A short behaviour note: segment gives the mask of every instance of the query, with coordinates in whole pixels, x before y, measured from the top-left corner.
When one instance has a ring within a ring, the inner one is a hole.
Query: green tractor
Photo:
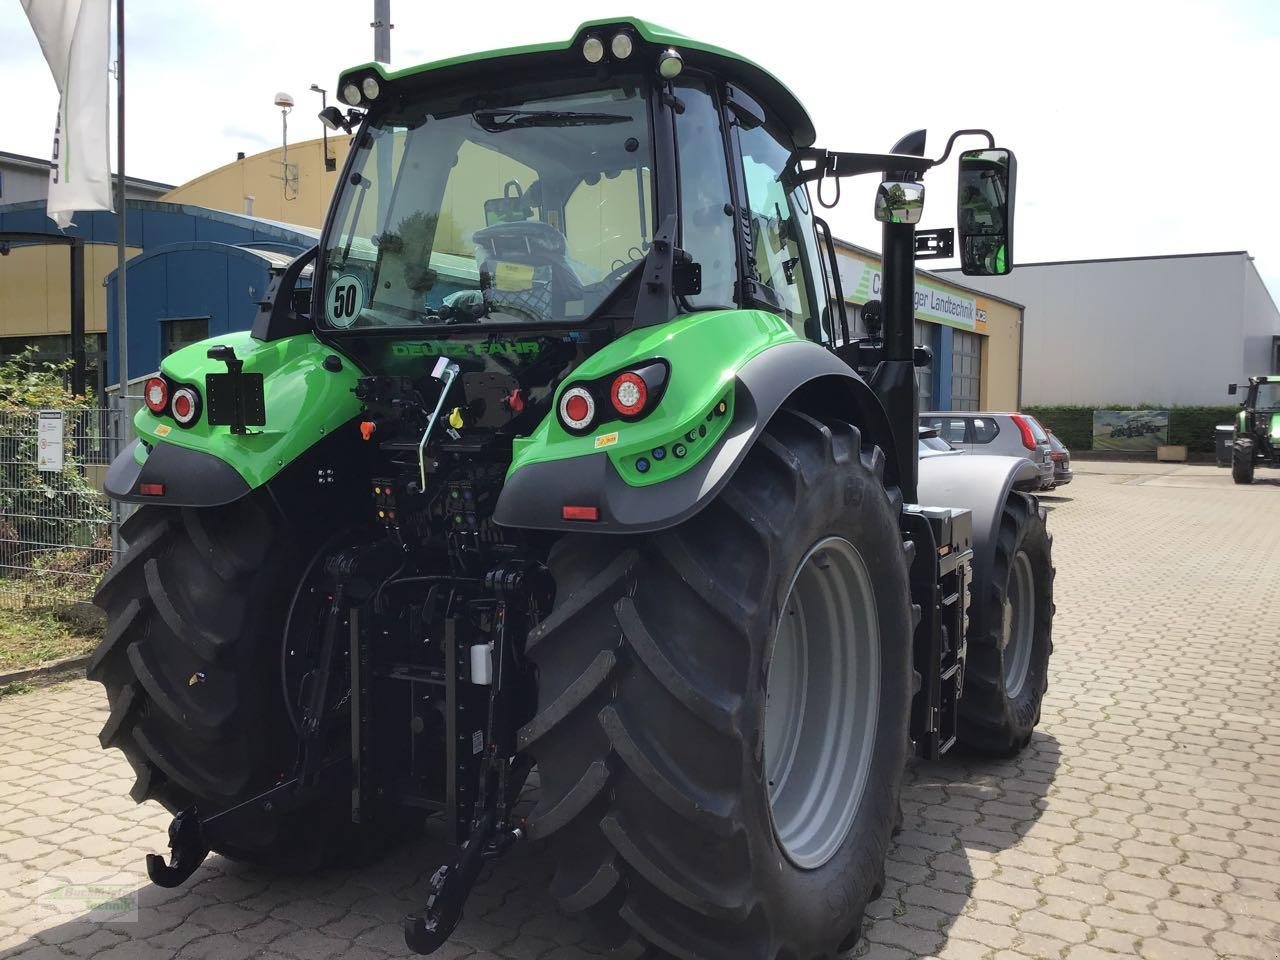
[[[106,687],[111,711],[100,742],[122,750],[137,773],[134,800],[156,799],[173,813],[169,853],[146,861],[154,883],[180,885],[210,853],[303,869],[407,839],[432,814],[455,845],[404,928],[409,947],[426,954],[447,941],[481,868],[526,838],[549,838],[558,865],[551,891],[567,910],[589,914],[607,945],[687,958],[827,957],[857,941],[865,907],[880,891],[908,756],[935,758],[956,745],[1004,757],[1025,748],[1041,713],[1053,619],[1051,544],[1026,460],[920,452],[915,369],[930,357],[912,342],[915,251],[955,240],[951,230],[917,234],[925,172],[947,158],[927,159],[921,130],[884,155],[816,150],[811,118],[783,84],[751,61],[636,19],[587,23],[568,41],[472,55],[393,73],[374,63],[345,71],[324,122],[354,137],[318,246],[277,278],[250,331],[178,350],[147,383],[135,441],[109,469],[107,492],[138,507],[121,529],[129,548],[97,590],[110,624],[87,672]],[[884,249],[881,338],[852,338],[830,235],[813,205],[853,174],[877,174]],[[1000,206],[961,231],[961,259],[972,273],[1010,269],[1014,163],[983,130],[987,146],[960,156],[960,177]]]
[[[1280,467],[1280,375],[1250,377],[1247,385],[1228,384],[1228,395],[1236,396],[1240,386],[1246,386],[1246,394],[1236,419],[1231,458],[1232,479],[1237,484],[1252,484],[1256,465]]]

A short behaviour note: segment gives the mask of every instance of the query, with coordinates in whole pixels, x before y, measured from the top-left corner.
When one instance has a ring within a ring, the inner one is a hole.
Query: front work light
[[[597,64],[603,59],[604,53],[604,47],[602,41],[598,38],[593,36],[586,38],[581,49],[585,60],[592,64]]]
[[[683,68],[683,60],[679,52],[672,48],[668,48],[659,57],[657,71],[660,77],[665,80],[672,80],[679,76]]]
[[[372,76],[367,76],[361,82],[361,88],[366,98],[370,100],[375,100],[378,96],[380,92],[380,86],[376,78]]]
[[[348,83],[343,86],[342,93],[342,97],[345,102],[351,106],[355,106],[359,104],[361,99],[361,93],[359,88],[353,83]]]
[[[620,60],[624,60],[628,58],[633,51],[633,42],[630,34],[623,32],[619,32],[612,37],[611,44],[611,51],[614,57]]]

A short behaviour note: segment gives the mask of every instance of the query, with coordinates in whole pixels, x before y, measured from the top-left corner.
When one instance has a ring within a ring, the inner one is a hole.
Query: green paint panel
[[[245,435],[233,435],[227,426],[210,427],[203,412],[197,424],[185,429],[167,416],[156,416],[144,407],[134,418],[137,435],[150,443],[168,443],[210,454],[232,465],[252,488],[259,487],[330,432],[353,418],[361,408],[353,393],[359,373],[353,362],[344,359],[343,368],[338,374],[323,369],[322,361],[335,351],[307,333],[266,343],[252,339],[247,332],[236,332],[188,346],[163,359],[160,370],[173,381],[196,387],[203,397],[205,374],[225,372],[225,364],[207,358],[207,349],[216,344],[231,345],[244,364],[244,373],[263,373],[266,424]],[[146,454],[134,454],[141,461]]]
[[[755,310],[707,311],[680,317],[667,324],[631,332],[589,357],[555,392],[555,410],[564,391],[579,381],[593,380],[658,358],[667,360],[671,375],[661,402],[646,418],[630,423],[616,420],[603,424],[585,436],[574,436],[563,429],[554,413],[548,415],[530,437],[515,440],[510,475],[527,464],[589,455],[605,450],[625,480],[634,485],[648,485],[681,474],[707,454],[732,420],[732,388],[737,372],[748,360],[774,345],[799,339],[788,323],[772,313]],[[655,471],[651,453],[656,446],[670,449],[675,442],[686,442],[686,457],[667,456]],[[651,462],[650,476],[635,470],[635,460],[647,455]],[[723,417],[715,417],[714,408],[728,395],[730,405]],[[692,430],[697,438],[693,443],[680,440]]]

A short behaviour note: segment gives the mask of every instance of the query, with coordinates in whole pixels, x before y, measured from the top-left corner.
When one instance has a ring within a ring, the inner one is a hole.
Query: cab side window
[[[680,175],[681,245],[701,267],[702,293],[686,298],[694,308],[734,306],[737,271],[730,189],[719,110],[706,85],[694,78],[678,86],[678,95],[685,109],[676,118],[676,144]]]
[[[750,215],[751,245],[754,256],[754,271],[759,282],[773,293],[778,303],[778,312],[793,325],[799,335],[818,340],[823,339],[820,324],[818,297],[813,288],[814,229],[811,209],[803,187],[788,193],[781,182],[792,151],[762,126],[749,130],[739,129],[745,199]]]

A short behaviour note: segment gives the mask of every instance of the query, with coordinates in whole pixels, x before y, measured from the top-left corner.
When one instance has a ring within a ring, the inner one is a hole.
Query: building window
[[[928,411],[933,409],[935,391],[934,386],[935,372],[933,364],[915,370],[919,400],[919,409]],[[939,333],[936,325],[916,319],[913,323],[914,337],[915,344],[925,346],[937,354]]]
[[[161,321],[163,341],[163,358],[187,346],[208,338],[208,317],[194,318],[166,319]]]
[[[951,390],[952,397],[951,408],[957,410],[978,410],[980,406],[981,368],[981,337],[976,334],[955,329],[953,333],[953,358]]]

